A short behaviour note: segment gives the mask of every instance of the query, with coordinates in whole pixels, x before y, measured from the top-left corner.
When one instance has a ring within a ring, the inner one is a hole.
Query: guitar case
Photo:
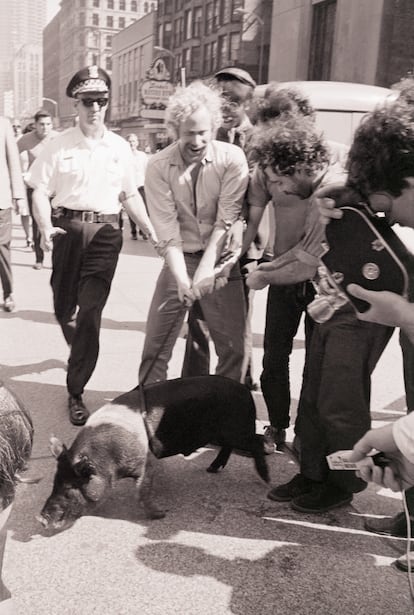
[[[335,199],[343,213],[342,219],[332,219],[326,228],[326,251],[321,259],[327,269],[330,282],[346,294],[356,311],[363,312],[369,310],[370,304],[355,297],[347,292],[347,286],[353,282],[369,290],[376,291],[387,290],[407,297],[409,290],[409,276],[406,268],[413,264],[413,256],[398,237],[384,217],[374,214],[367,204],[356,199],[349,199],[349,192],[345,189],[342,193],[324,195]]]

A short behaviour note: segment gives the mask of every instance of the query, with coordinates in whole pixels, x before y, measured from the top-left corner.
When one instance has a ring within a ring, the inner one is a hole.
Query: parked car
[[[354,132],[365,114],[386,101],[394,101],[398,96],[398,92],[384,87],[348,82],[322,81],[294,81],[290,82],[280,82],[280,87],[292,87],[296,88],[309,98],[311,104],[316,111],[316,122],[323,132],[327,139],[347,144],[351,143]],[[263,96],[268,84],[257,86],[255,94]]]

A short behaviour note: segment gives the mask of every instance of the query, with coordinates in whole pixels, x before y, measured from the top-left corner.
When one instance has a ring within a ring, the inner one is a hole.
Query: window
[[[219,27],[220,23],[220,4],[219,0],[214,0],[213,9],[213,30],[215,30]]]
[[[231,0],[231,2],[225,2],[225,4],[227,4],[231,5],[230,14],[230,20],[234,22],[241,21],[242,19],[242,15],[234,11],[239,8],[244,8],[244,1],[242,0]]]
[[[206,11],[205,32],[206,35],[212,34],[213,30],[213,4],[211,1],[208,5],[207,3]]]
[[[98,54],[94,53],[93,53],[91,57],[92,57],[92,65],[98,65]]]
[[[148,13],[148,2],[145,2],[144,5],[144,12],[145,14]]]
[[[334,37],[336,10],[336,0],[327,0],[313,5],[310,51],[308,77],[311,80],[329,80],[330,78],[332,55]]]
[[[86,22],[85,19],[85,13],[80,13],[79,16],[79,25],[83,26],[83,24],[84,26]]]
[[[218,45],[217,44],[217,40],[216,40],[212,42],[211,47],[211,57],[210,72],[215,72],[217,67],[217,49]]]
[[[126,8],[126,4],[125,0],[119,0],[119,10],[125,10]]]
[[[171,22],[166,22],[164,23],[163,42],[163,46],[167,48],[167,49],[171,49],[172,35],[172,26]]]
[[[196,38],[200,38],[201,36],[202,20],[202,8],[197,6],[194,10],[193,32],[193,37]]]
[[[200,71],[200,63],[201,47],[199,46],[193,46],[191,52],[191,65],[190,63],[191,71],[192,73],[196,72],[199,73]]]
[[[136,0],[132,0],[131,3],[131,11],[137,12],[137,4]]]
[[[229,50],[228,43],[228,37],[229,36],[225,35],[224,36],[220,36],[218,40],[218,59],[219,65],[225,66],[228,62],[228,54]]]
[[[79,44],[82,48],[85,44],[85,36],[84,32],[83,32],[79,34]]]
[[[230,62],[232,63],[236,63],[238,59],[239,55],[240,45],[240,33],[231,33],[230,36]]]
[[[100,0],[93,0],[93,7],[95,7],[99,8],[100,4]]]
[[[82,8],[84,8],[86,4],[86,0],[80,0],[79,6]]]
[[[93,14],[92,17],[92,24],[96,26],[100,25],[99,24],[99,14]]]
[[[203,75],[207,75],[210,73],[211,53],[211,44],[209,43],[204,46],[204,58]]]
[[[166,15],[169,15],[173,13],[173,4],[172,0],[165,0],[165,6],[164,10]]]
[[[107,16],[106,23],[107,27],[108,27],[112,28],[113,26],[113,16]]]
[[[184,40],[188,40],[191,39],[192,35],[192,13],[191,8],[190,10],[186,10],[184,14]]]
[[[125,18],[123,17],[119,17],[118,24],[119,28],[121,29],[125,28]]]
[[[109,56],[107,56],[105,60],[105,66],[106,70],[111,71],[112,69],[112,58]]]
[[[114,9],[114,0],[107,0],[107,8],[110,9]]]
[[[112,37],[111,35],[107,35],[106,38],[106,47],[111,48],[112,46]]]

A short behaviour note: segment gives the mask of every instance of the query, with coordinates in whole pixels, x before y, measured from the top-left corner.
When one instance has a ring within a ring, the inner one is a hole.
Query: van
[[[316,112],[316,124],[323,132],[326,139],[350,145],[352,141],[353,135],[363,116],[385,102],[391,102],[397,99],[400,92],[383,87],[349,82],[321,81],[293,81],[277,83],[280,88],[291,87],[297,89],[307,97]],[[269,84],[256,86],[255,95],[264,96],[265,91]]]

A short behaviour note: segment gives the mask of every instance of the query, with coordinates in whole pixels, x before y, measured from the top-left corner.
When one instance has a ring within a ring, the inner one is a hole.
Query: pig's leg
[[[147,458],[144,471],[140,477],[135,481],[138,488],[141,501],[143,505],[146,517],[150,519],[160,519],[165,517],[165,511],[158,508],[153,502],[152,494],[153,488],[154,462],[154,458],[151,452],[148,452]]]
[[[207,472],[213,473],[217,473],[220,469],[224,468],[227,463],[232,451],[232,447],[223,446],[217,456],[207,469]]]

